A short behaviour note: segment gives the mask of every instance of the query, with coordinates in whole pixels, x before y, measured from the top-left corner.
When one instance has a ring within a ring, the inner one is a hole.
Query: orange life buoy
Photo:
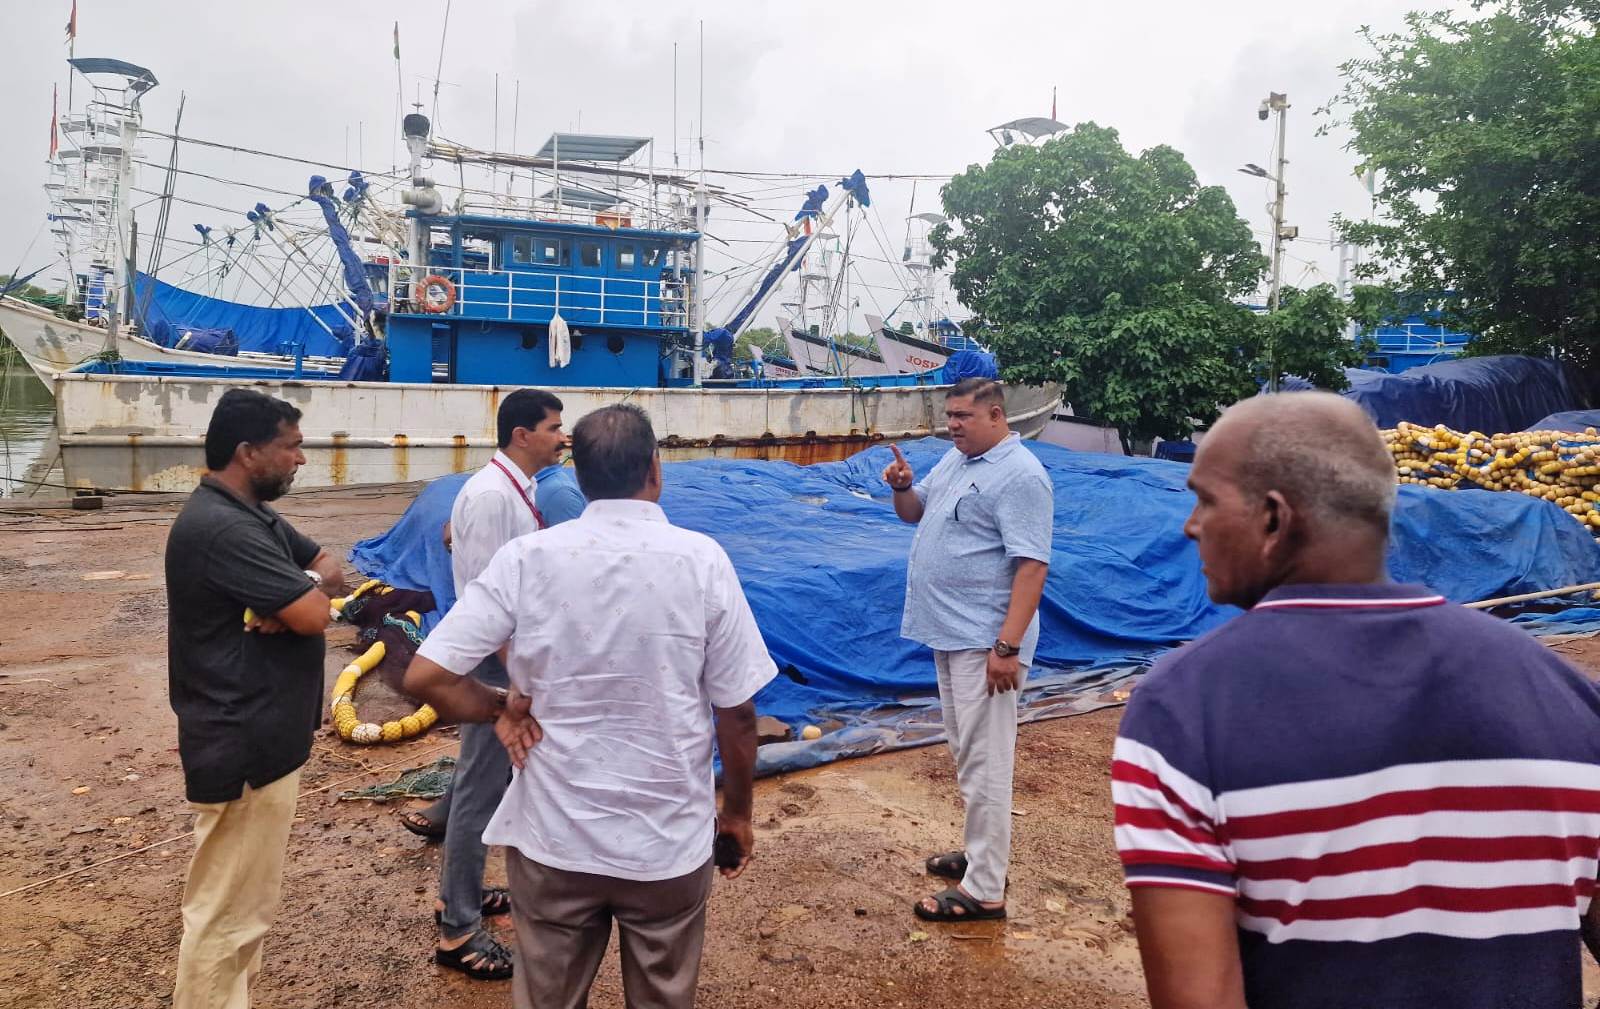
[[[421,312],[438,314],[447,312],[454,306],[456,299],[455,287],[449,279],[438,275],[429,275],[416,284],[413,295],[413,300]]]

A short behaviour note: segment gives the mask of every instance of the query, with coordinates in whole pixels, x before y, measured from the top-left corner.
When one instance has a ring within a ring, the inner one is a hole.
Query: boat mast
[[[696,191],[696,237],[694,262],[693,385],[700,386],[703,379],[703,354],[705,331],[704,277],[704,236],[706,212],[704,125],[704,24],[702,19],[699,25],[699,128],[698,139],[700,170]]]

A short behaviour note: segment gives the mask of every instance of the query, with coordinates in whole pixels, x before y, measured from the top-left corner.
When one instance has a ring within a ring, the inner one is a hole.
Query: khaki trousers
[[[196,848],[189,870],[182,906],[184,930],[179,953],[173,1009],[248,1009],[251,989],[260,970],[262,944],[278,908],[286,846],[295,811],[300,773],[298,769],[257,790],[246,786],[239,800],[210,804],[194,803]]]
[[[711,861],[681,877],[653,882],[640,882],[552,868],[526,858],[515,848],[506,848],[506,865],[516,936],[516,969],[512,984],[514,1009],[585,1009],[589,991],[608,944],[613,920],[618,924],[625,1006],[629,1009],[692,1009],[703,947],[706,905],[715,872]]]

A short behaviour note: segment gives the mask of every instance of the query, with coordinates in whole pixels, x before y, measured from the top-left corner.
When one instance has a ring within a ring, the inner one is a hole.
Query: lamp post
[[[1273,224],[1271,254],[1271,282],[1269,290],[1269,314],[1277,311],[1280,305],[1283,243],[1297,236],[1297,229],[1283,223],[1286,191],[1284,179],[1287,162],[1285,154],[1286,126],[1286,110],[1290,107],[1286,94],[1273,92],[1262,100],[1258,108],[1258,118],[1263,121],[1275,114],[1277,118],[1276,159],[1276,172],[1272,173],[1251,162],[1238,170],[1245,174],[1271,180],[1275,185],[1275,198],[1271,206]],[[1268,388],[1272,393],[1279,390],[1276,343],[1269,341],[1268,352],[1269,377]]]

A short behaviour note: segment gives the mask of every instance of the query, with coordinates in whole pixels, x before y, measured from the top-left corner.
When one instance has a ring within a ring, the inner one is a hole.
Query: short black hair
[[[251,389],[233,388],[223,393],[211,415],[205,438],[205,459],[208,470],[219,471],[228,467],[239,444],[261,445],[279,437],[281,425],[296,425],[302,416],[301,411],[287,402]]]
[[[597,409],[581,418],[572,430],[572,458],[580,490],[589,501],[632,498],[644,487],[657,451],[657,443],[650,420],[641,408],[633,404],[618,404]]]
[[[551,413],[559,412],[564,408],[561,400],[554,395],[544,390],[524,388],[516,390],[503,399],[497,414],[498,447],[503,449],[508,445],[516,428],[533,429]]]
[[[1005,405],[1003,388],[1000,383],[991,379],[979,377],[971,377],[961,380],[952,386],[947,393],[947,398],[958,397],[971,397],[976,405],[998,405],[1003,409]]]

